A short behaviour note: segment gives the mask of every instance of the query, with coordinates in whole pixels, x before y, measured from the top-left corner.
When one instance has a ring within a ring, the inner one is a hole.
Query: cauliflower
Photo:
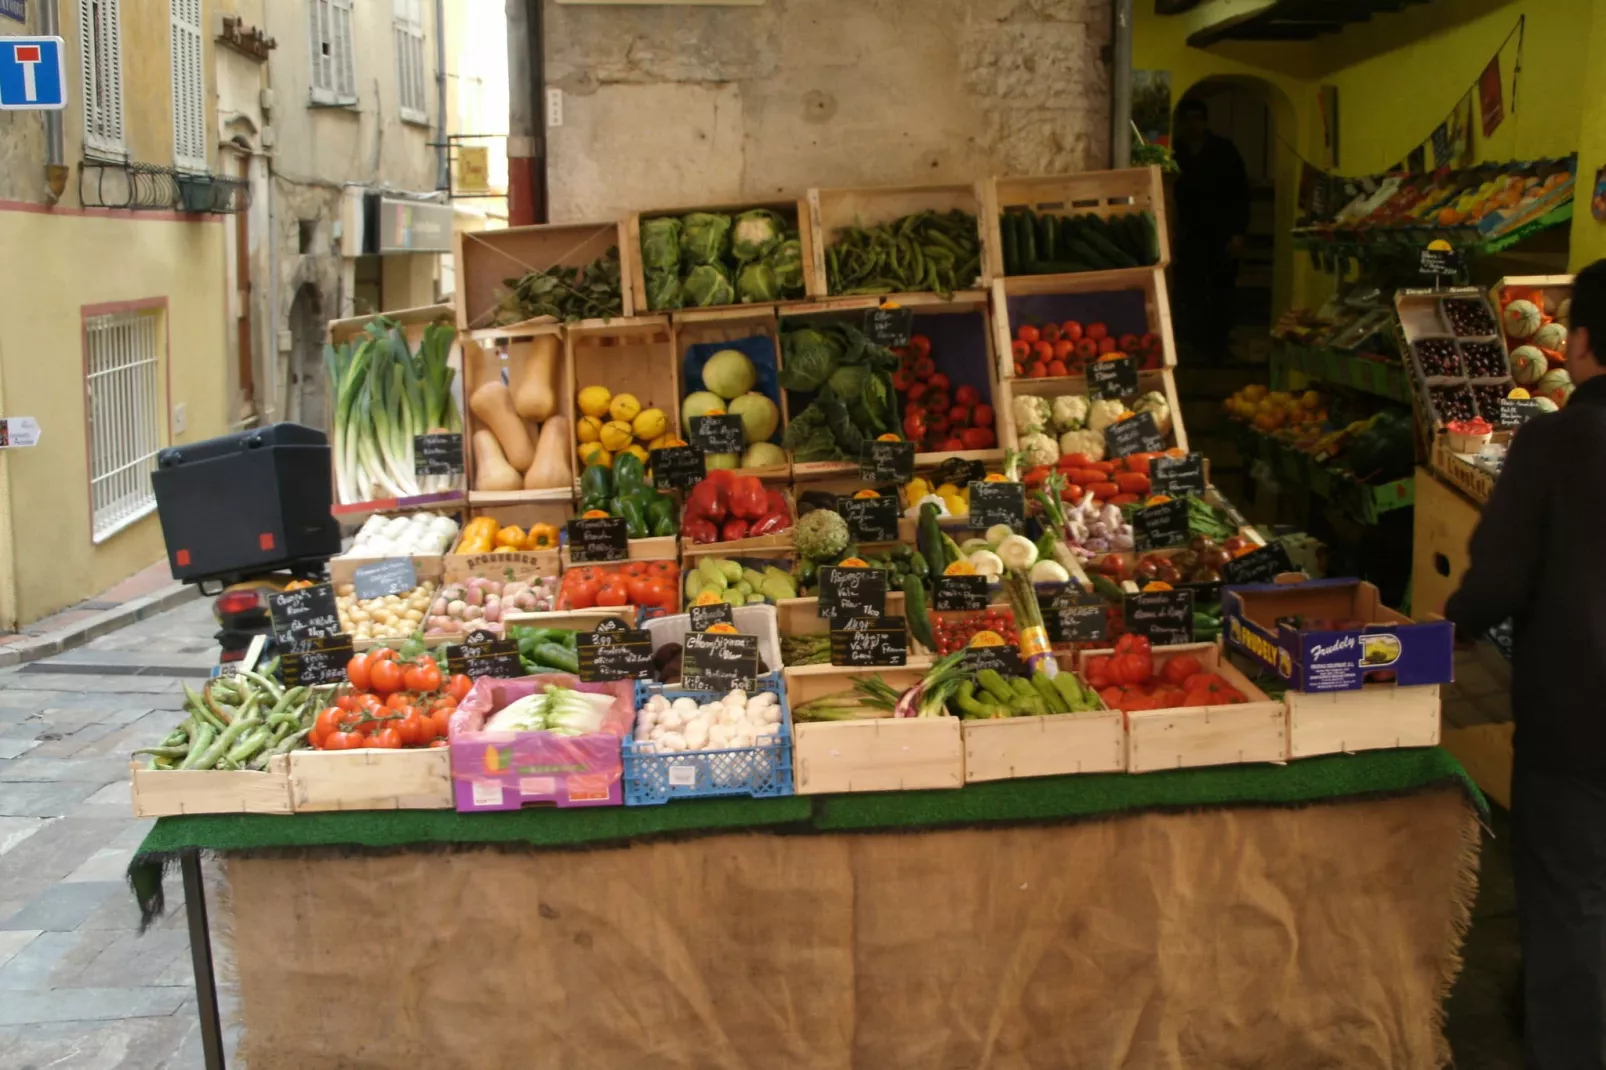
[[[1086,429],[1065,432],[1059,438],[1059,449],[1062,456],[1079,453],[1096,462],[1104,459],[1106,447],[1103,432]]]
[[[1163,394],[1157,391],[1150,391],[1139,397],[1133,406],[1134,413],[1150,412],[1158,431],[1163,435],[1169,435],[1172,427],[1172,418],[1168,400]]]
[[[1094,431],[1102,431],[1117,422],[1126,411],[1123,402],[1117,399],[1100,399],[1091,402],[1087,418],[1087,426]]]
[[[1080,395],[1068,395],[1054,398],[1051,413],[1054,429],[1061,432],[1077,430],[1085,427],[1089,409],[1089,403],[1087,397]]]
[[[1039,431],[1021,436],[1019,445],[1023,455],[1021,460],[1029,467],[1054,465],[1060,455],[1058,445],[1052,437]]]
[[[1014,397],[1012,408],[1018,439],[1023,440],[1030,434],[1048,429],[1051,422],[1051,411],[1049,402],[1044,398],[1028,395]]]
[[[801,518],[794,528],[794,540],[796,548],[803,556],[816,561],[832,559],[846,548],[849,541],[849,530],[841,515],[830,509],[816,509]]]

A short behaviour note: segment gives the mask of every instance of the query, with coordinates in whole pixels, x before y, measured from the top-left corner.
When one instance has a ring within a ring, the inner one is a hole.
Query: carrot
[[[1148,493],[1151,487],[1150,476],[1139,472],[1124,472],[1114,474],[1114,481],[1121,489],[1123,493],[1139,495]]]

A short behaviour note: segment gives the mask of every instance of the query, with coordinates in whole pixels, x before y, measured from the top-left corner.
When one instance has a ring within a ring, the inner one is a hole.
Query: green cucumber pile
[[[1059,274],[1122,269],[1156,264],[1159,259],[1158,229],[1152,212],[1131,212],[1104,219],[1090,213],[1058,216],[1024,208],[1006,210],[1000,218],[1005,275]]]

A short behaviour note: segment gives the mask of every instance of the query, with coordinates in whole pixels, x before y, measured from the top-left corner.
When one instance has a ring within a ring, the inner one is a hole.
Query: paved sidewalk
[[[41,619],[16,632],[0,634],[0,667],[12,666],[56,655],[141,620],[145,620],[198,597],[195,586],[180,584],[173,579],[167,562],[163,559],[88,600]]]

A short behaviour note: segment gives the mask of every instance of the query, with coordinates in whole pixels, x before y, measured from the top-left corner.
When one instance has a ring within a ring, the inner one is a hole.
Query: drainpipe
[[[444,15],[445,11],[444,0],[435,0],[435,15],[437,106],[438,117],[436,138],[438,159],[437,170],[437,190],[446,190],[450,189],[447,107],[447,54]]]
[[[1112,45],[1112,96],[1111,159],[1113,168],[1120,169],[1130,167],[1132,95],[1132,60],[1133,0],[1112,0],[1112,9],[1114,33]]]
[[[546,150],[544,111],[545,74],[544,59],[543,0],[506,0],[508,52],[509,121],[507,145],[509,176],[508,205],[510,226],[526,225],[547,221]]]
[[[64,162],[64,139],[61,109],[44,110],[46,150],[46,180],[49,199],[53,204],[59,199],[65,187],[68,175]],[[46,36],[60,36],[60,18],[57,0],[43,0],[39,5],[41,16],[41,33]]]

